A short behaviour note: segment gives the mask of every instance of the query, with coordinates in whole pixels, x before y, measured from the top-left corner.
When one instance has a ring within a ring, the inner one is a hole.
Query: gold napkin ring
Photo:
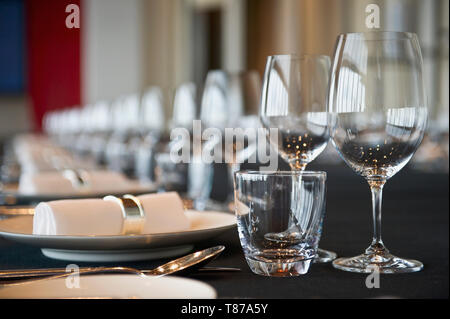
[[[104,197],[103,200],[116,202],[120,207],[122,212],[123,220],[122,231],[122,235],[138,234],[142,233],[145,221],[145,213],[140,201],[138,198],[132,195],[127,194],[119,198],[115,196],[109,195]]]

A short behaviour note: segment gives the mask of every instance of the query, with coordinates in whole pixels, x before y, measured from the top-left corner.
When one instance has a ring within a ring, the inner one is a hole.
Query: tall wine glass
[[[229,185],[227,203],[234,201],[233,184],[234,172],[238,171],[242,163],[248,160],[255,155],[257,142],[256,137],[246,135],[241,139],[237,137],[229,141],[220,138],[225,137],[225,129],[228,128],[234,129],[239,128],[246,130],[256,129],[259,124],[257,113],[258,111],[261,89],[261,79],[259,73],[254,70],[249,70],[237,72],[232,72],[221,70],[212,70],[208,72],[202,99],[200,117],[205,127],[219,129],[222,133],[222,137],[218,137],[210,140],[205,146],[208,151],[216,146],[214,144],[223,141],[223,150],[224,160],[227,164],[228,170]]]
[[[330,66],[330,57],[322,55],[277,55],[269,56],[267,61],[262,92],[260,116],[263,126],[267,129],[278,128],[278,135],[267,135],[271,145],[276,148],[281,156],[290,166],[292,171],[304,171],[308,163],[315,159],[325,148],[328,142],[329,136],[327,117],[326,103]],[[336,253],[319,249],[315,262],[329,262],[336,258]]]
[[[382,191],[386,181],[394,175],[407,164],[422,140],[427,120],[427,112],[422,71],[422,58],[417,36],[411,33],[393,32],[370,32],[364,33],[343,34],[338,37],[332,70],[329,92],[330,131],[333,143],[344,161],[356,172],[367,180],[371,190],[373,206],[373,238],[371,244],[362,255],[350,258],[340,258],[332,262],[335,268],[352,272],[369,273],[376,269],[381,273],[399,273],[419,271],[424,266],[418,261],[399,258],[389,253],[381,238],[381,213]]]

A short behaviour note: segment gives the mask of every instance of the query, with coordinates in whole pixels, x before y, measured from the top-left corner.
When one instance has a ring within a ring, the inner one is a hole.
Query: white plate
[[[32,234],[32,224],[33,216],[20,216],[0,220],[0,236],[10,240],[39,247],[47,257],[62,260],[96,262],[117,261],[130,261],[156,259],[176,256],[184,254],[192,250],[193,244],[216,236],[235,226],[236,222],[235,216],[229,213],[209,211],[202,212],[190,210],[185,212],[191,223],[191,229],[187,231],[156,234],[122,236],[41,236]]]
[[[79,277],[79,289],[75,286],[77,282],[72,278],[68,281],[64,278],[32,282],[20,285],[0,288],[0,298],[15,299],[39,299],[74,298],[88,299],[89,298],[101,299],[105,298],[124,299],[212,299],[217,297],[216,292],[211,286],[196,280],[173,277],[159,277],[161,278],[147,277],[143,278],[136,275],[120,275],[92,275]]]

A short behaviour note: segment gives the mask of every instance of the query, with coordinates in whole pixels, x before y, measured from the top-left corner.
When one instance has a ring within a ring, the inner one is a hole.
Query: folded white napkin
[[[75,167],[92,170],[98,167],[92,159],[82,158],[78,158],[62,147],[55,145],[51,140],[44,136],[32,135],[19,135],[14,138],[13,143],[13,149],[16,156],[17,160],[21,167],[21,171],[25,173],[35,173],[45,171],[56,171],[66,167]]]
[[[66,194],[77,193],[71,181],[63,176],[61,172],[41,172],[33,174],[25,173],[21,174],[19,181],[19,185],[18,192],[23,195],[54,194],[60,195],[61,194]]]
[[[29,195],[56,194],[97,193],[116,193],[129,192],[136,188],[136,184],[134,183],[121,173],[109,171],[87,171],[83,172],[82,176],[87,185],[81,188],[63,172],[59,171],[55,171],[53,172],[41,172],[33,174],[26,173],[21,175],[19,181],[19,193]]]
[[[30,135],[23,135],[16,137],[13,141],[13,147],[17,160],[21,166],[22,172],[31,173],[42,171],[53,171],[65,165],[72,163],[73,159],[69,152],[59,147],[53,146],[47,138]]]
[[[85,176],[89,190],[98,192],[107,193],[117,193],[130,191],[131,188],[135,187],[131,180],[128,179],[124,174],[116,172],[110,171],[87,171]]]
[[[63,200],[39,203],[35,210],[35,214],[33,220],[33,234],[38,235],[62,235],[85,236],[94,235],[98,236],[119,235],[122,233],[122,228],[124,220],[120,206],[114,202],[101,199],[81,199],[79,200]],[[176,192],[171,192],[167,193],[142,195],[137,197],[140,201],[145,212],[145,220],[142,234],[149,234],[185,231],[190,229],[190,222],[184,213],[182,200]]]

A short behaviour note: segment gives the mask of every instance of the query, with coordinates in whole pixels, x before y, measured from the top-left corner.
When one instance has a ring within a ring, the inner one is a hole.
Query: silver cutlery
[[[67,268],[43,268],[41,269],[15,269],[0,271],[0,285],[3,280],[18,280],[33,279],[43,277],[62,275],[67,273]],[[92,271],[99,272],[104,271],[110,273],[122,273],[126,272],[137,273],[146,273],[152,271],[143,269],[141,270],[136,268],[126,267],[103,267],[98,266],[94,267],[80,267],[79,271],[84,273]],[[203,273],[226,272],[237,272],[242,270],[240,268],[232,267],[226,267],[207,266],[196,269],[196,271]]]
[[[190,254],[176,259],[153,269],[147,270],[140,270],[129,267],[79,267],[79,275],[91,274],[112,273],[125,273],[136,274],[140,276],[163,276],[186,271],[192,271],[195,269],[205,272],[236,271],[240,271],[240,268],[220,267],[202,267],[219,255],[226,247],[220,245],[196,252]],[[74,272],[67,272],[65,268],[56,268],[54,269],[39,269],[17,270],[10,270],[0,271],[0,286],[14,285],[43,280],[62,278],[74,275]]]

